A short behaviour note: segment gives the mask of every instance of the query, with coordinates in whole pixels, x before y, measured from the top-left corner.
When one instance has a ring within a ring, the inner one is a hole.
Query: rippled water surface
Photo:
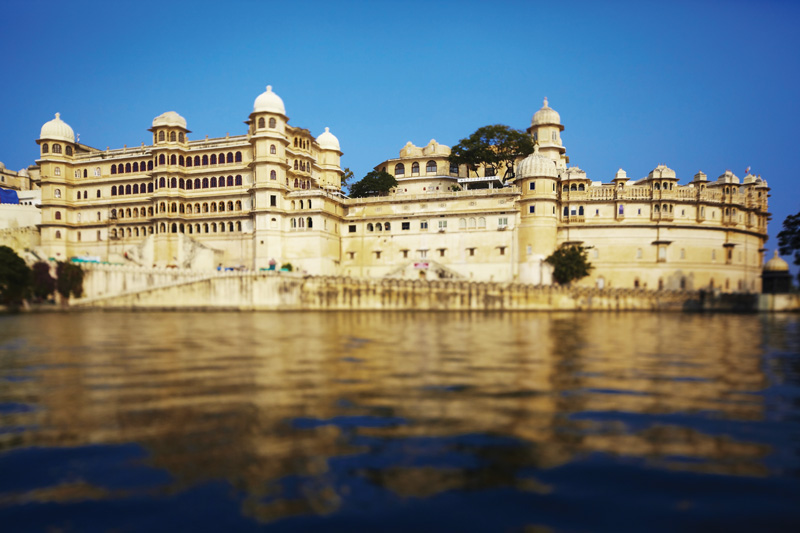
[[[800,531],[800,331],[798,316],[646,314],[208,313],[81,313],[0,317],[0,528],[4,531],[561,531]]]

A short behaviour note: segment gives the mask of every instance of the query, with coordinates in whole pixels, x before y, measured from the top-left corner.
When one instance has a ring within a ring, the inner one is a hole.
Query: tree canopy
[[[347,187],[348,183],[354,176],[354,175],[353,171],[348,168],[350,167],[346,167],[341,170],[343,170],[343,174],[341,178],[341,186],[342,188]]]
[[[467,138],[462,139],[452,149],[449,158],[450,163],[458,165],[466,165],[468,170],[476,172],[481,165],[494,170],[496,174],[504,167],[512,172],[508,177],[513,177],[513,164],[517,157],[526,156],[533,152],[533,139],[525,132],[502,125],[490,125],[479,128]]]
[[[794,215],[790,215],[783,221],[783,229],[778,235],[779,252],[783,255],[793,255],[793,261],[795,265],[800,265],[800,212]],[[800,280],[800,273],[798,277]]]
[[[589,262],[587,252],[584,247],[576,245],[563,246],[553,252],[550,256],[545,259],[547,263],[553,266],[553,279],[560,285],[565,285],[588,276],[593,267]]]
[[[81,297],[83,290],[83,284],[84,272],[78,265],[67,262],[59,262],[57,266],[57,276],[56,287],[58,292],[66,299],[70,294],[74,297]]]
[[[0,304],[8,305],[14,307],[21,304],[23,299],[27,296],[31,286],[32,280],[31,269],[26,265],[25,261],[14,252],[14,250],[7,246],[0,246]]]
[[[359,198],[373,196],[382,196],[388,194],[390,189],[397,186],[397,181],[392,175],[384,171],[379,171],[373,170],[366,175],[359,181],[352,184],[349,189],[349,195],[354,198]]]
[[[50,265],[42,260],[38,262],[34,263],[32,270],[32,291],[35,298],[39,300],[44,300],[54,293],[56,286],[56,280],[50,275]]]

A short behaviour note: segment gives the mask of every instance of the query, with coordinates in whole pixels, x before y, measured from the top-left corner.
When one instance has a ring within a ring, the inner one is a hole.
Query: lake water
[[[800,531],[800,316],[574,313],[469,314],[465,313],[90,313],[0,316],[0,528],[4,531],[476,531],[499,532],[589,531]]]

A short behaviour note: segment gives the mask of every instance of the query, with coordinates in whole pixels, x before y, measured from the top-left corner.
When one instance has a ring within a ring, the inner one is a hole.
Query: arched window
[[[54,144],[52,147],[52,152],[56,154],[58,154],[62,153],[62,148],[60,144]]]
[[[139,170],[138,162],[134,162],[132,167],[132,171],[134,172],[138,172]]]
[[[486,228],[486,219],[483,217],[479,217],[478,222],[478,228]]]
[[[227,210],[229,211],[233,211],[233,203],[232,201],[228,201],[227,204]]]
[[[577,185],[575,184],[571,184],[570,189],[570,191],[577,191]]]
[[[170,187],[175,188],[177,188],[177,180],[174,176],[170,181]]]
[[[154,210],[152,206],[148,208],[148,216],[152,217],[154,213]]]
[[[212,232],[217,232],[217,225],[216,223],[212,223],[211,226]]]
[[[174,202],[172,202],[170,207],[171,207],[170,211],[173,213],[177,213],[177,204]]]
[[[414,174],[418,174],[419,172],[419,164],[418,162],[414,162],[412,165],[411,170],[412,175]]]
[[[194,166],[199,166],[201,165],[201,161],[200,156],[195,156],[194,159]]]
[[[201,212],[200,209],[200,204],[198,203],[195,204],[195,210],[194,208],[195,213],[199,214]]]
[[[236,224],[236,230],[241,233],[242,229],[241,221],[237,221]]]
[[[211,177],[210,180],[210,187],[215,188],[217,187],[217,181],[216,177]]]
[[[71,146],[69,145],[67,145],[66,148],[66,155],[71,156],[73,155],[73,150]]]
[[[382,224],[380,223],[376,223],[375,227],[376,231],[382,231],[383,229]]]
[[[165,141],[165,133],[163,130],[158,132],[158,141],[162,142]]]
[[[270,178],[271,180],[275,180],[277,179],[277,175],[275,170],[271,170],[270,173]],[[237,175],[237,182],[239,178]]]
[[[578,189],[580,191],[585,191],[585,185],[583,184],[579,184]]]
[[[189,157],[186,157],[186,167],[192,167],[193,165],[193,160],[191,156],[187,156]]]
[[[211,154],[210,159],[210,163],[211,165],[215,165],[217,162],[216,154]]]
[[[112,209],[111,212],[111,218],[114,219],[117,217],[117,211],[116,209]]]
[[[309,210],[310,209],[312,208],[312,202],[310,199],[306,202],[308,202],[307,206]]]
[[[312,228],[313,226],[313,222],[311,217],[308,217],[307,220],[307,226],[308,228]]]
[[[218,163],[220,164],[224,164],[226,160],[225,155],[224,153],[220,153],[218,157]]]
[[[171,131],[173,132],[170,132],[170,140],[171,142],[175,142],[177,140],[177,136],[175,131]]]
[[[270,154],[276,154],[276,147],[273,143],[270,147]]]
[[[655,190],[660,190],[660,185],[657,181],[654,185]]]
[[[462,218],[460,219],[459,220],[459,229],[462,229],[460,230],[466,229],[466,219]],[[472,219],[473,221],[474,223],[474,219]]]
[[[276,120],[274,117],[269,119],[269,127],[272,128],[276,128]]]
[[[227,178],[227,186],[231,187],[234,186],[234,177],[230,175]]]
[[[179,166],[185,166],[185,160],[183,155],[180,155],[178,159]]]
[[[225,232],[225,224],[224,222],[220,222],[219,227],[219,231],[221,232]]]
[[[398,176],[403,176],[405,171],[405,169],[404,164],[400,163],[395,166],[395,175]]]
[[[132,216],[132,212],[130,208],[127,208],[126,211],[126,218],[131,218]]]
[[[96,177],[100,177],[101,175],[101,171],[100,167],[96,167],[94,171],[94,176]]]
[[[147,191],[148,193],[152,193],[153,191],[153,183],[151,182],[152,183],[148,183]]]
[[[54,170],[54,176],[61,176],[61,168],[59,167],[55,167]]]
[[[240,200],[237,200],[235,204],[235,207],[236,211],[241,211],[242,209],[242,205]]]
[[[162,213],[166,212],[166,206],[165,202],[161,202],[159,206],[159,212]]]
[[[240,152],[236,152],[235,157],[235,162],[242,162],[242,153]]]
[[[153,170],[153,161],[148,161],[148,170]]]
[[[194,183],[194,189],[200,189],[201,187],[201,182],[199,178],[195,178]]]
[[[436,173],[437,171],[437,163],[434,161],[428,161],[426,165],[426,172],[429,173]]]
[[[138,208],[134,208],[133,211],[133,217],[135,218],[139,217],[139,210]]]
[[[179,188],[181,189],[185,189],[186,185],[186,183],[184,179],[182,177],[179,181]]]
[[[220,200],[218,210],[220,212],[224,212],[225,210],[225,202]]]
[[[372,232],[374,231],[374,227],[372,223],[368,223],[366,228],[368,232]]]
[[[179,142],[183,143],[185,139],[184,133],[182,132],[181,131],[178,135]]]
[[[57,198],[61,198],[61,190],[58,188],[57,187],[54,191],[54,197]]]
[[[111,196],[116,196],[117,194],[117,188],[116,186],[112,186],[111,191]]]
[[[569,211],[568,206],[565,206],[563,210],[563,216],[566,217],[569,215]]]
[[[177,233],[177,225],[176,223],[172,223],[171,228],[171,232],[173,233]]]
[[[208,223],[206,223],[203,225],[204,231],[204,233],[209,233],[209,227]]]
[[[580,205],[578,213],[579,216],[583,216],[584,214],[584,207]]]
[[[192,214],[192,204],[187,204],[185,209],[187,214]]]
[[[234,227],[233,222],[228,222],[228,230],[229,232],[233,232],[234,231]]]
[[[296,160],[294,160],[294,170],[299,170],[299,162]]]
[[[234,161],[234,156],[232,152],[228,152],[230,153],[227,153],[227,158],[226,162],[229,163],[233,163]]]
[[[265,128],[265,119],[262,117],[258,119],[258,128],[262,129]]]
[[[209,160],[208,155],[203,155],[202,158],[202,164],[203,166],[207,166],[209,164]]]
[[[164,177],[161,177],[159,180],[159,186],[160,188],[164,188],[166,185],[166,181]]]
[[[102,190],[98,189],[96,191],[96,197],[99,198],[101,197],[101,191]]]
[[[159,165],[164,165],[166,161],[165,155],[163,154],[162,153],[159,157]]]
[[[298,224],[300,228],[303,228],[304,226],[304,220],[302,217],[298,219]]]
[[[56,211],[55,214],[55,219],[57,220],[61,220],[61,213],[60,211]]]
[[[172,154],[170,157],[170,165],[175,165],[177,164],[177,160],[176,155]]]
[[[49,151],[49,147],[47,143],[43,143],[45,144],[42,144],[42,153],[48,153]]]
[[[296,228],[297,226],[297,222],[295,218],[292,218],[291,221],[291,228]]]
[[[203,178],[202,183],[202,187],[203,189],[207,189],[209,186],[209,182],[208,178]]]
[[[132,169],[131,163],[126,163],[125,168],[125,173],[129,173],[133,170]]]

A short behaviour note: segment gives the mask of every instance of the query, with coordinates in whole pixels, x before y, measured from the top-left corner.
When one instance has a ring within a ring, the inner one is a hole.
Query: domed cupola
[[[66,123],[60,119],[60,113],[56,113],[54,119],[44,124],[41,129],[40,135],[40,139],[64,141],[70,143],[75,143],[75,137],[73,129]]]
[[[778,252],[779,251],[775,251],[773,257],[768,261],[766,263],[763,268],[763,272],[789,272],[789,266],[786,261],[779,257]]]
[[[516,180],[533,177],[543,177],[558,178],[558,170],[553,159],[543,156],[539,152],[538,144],[534,146],[534,152],[529,155],[518,164],[515,178]]]
[[[256,99],[254,103],[253,113],[273,113],[285,116],[285,107],[282,99],[277,94],[272,91],[272,86],[268,85],[265,92],[259,95]]]
[[[331,133],[330,132],[328,127],[326,127],[324,132],[317,137],[316,140],[322,150],[330,150],[341,151],[339,142],[336,136]]]
[[[564,128],[560,121],[560,114],[553,109],[549,107],[547,98],[545,96],[542,108],[537,111],[532,117],[531,128],[539,126],[549,125],[558,127],[563,131]]]
[[[152,128],[163,127],[177,127],[188,131],[187,127],[187,123],[184,117],[173,111],[168,111],[153,119]]]

